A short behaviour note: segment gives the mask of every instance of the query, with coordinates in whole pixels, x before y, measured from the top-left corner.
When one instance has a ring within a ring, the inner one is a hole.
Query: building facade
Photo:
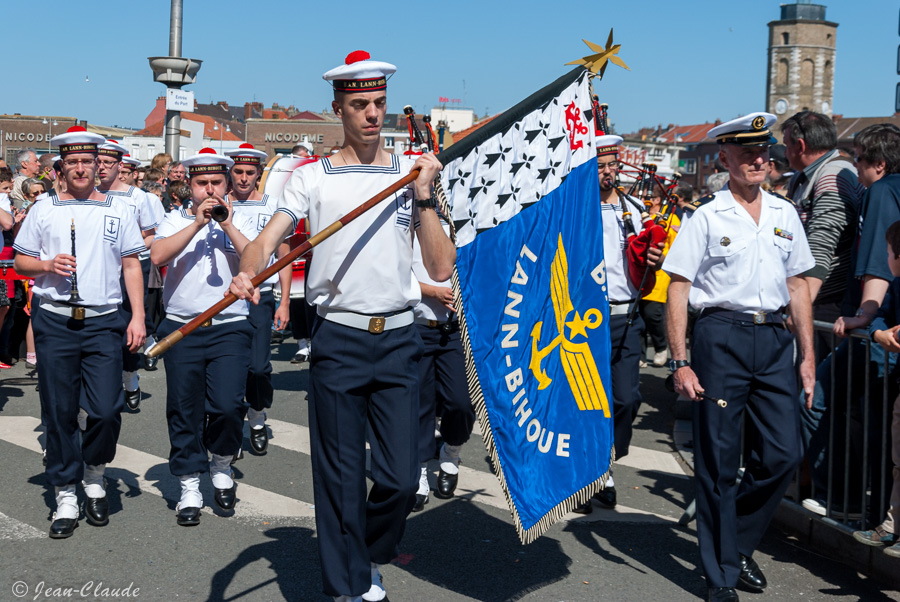
[[[836,30],[839,24],[825,20],[825,6],[803,2],[781,5],[781,20],[769,22],[768,68],[766,94],[766,110],[783,119],[803,110],[808,110],[831,115],[833,110],[835,56],[836,52]]]

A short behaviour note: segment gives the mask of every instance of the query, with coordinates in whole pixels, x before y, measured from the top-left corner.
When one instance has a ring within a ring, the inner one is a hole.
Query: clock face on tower
[[[786,113],[788,106],[788,102],[784,99],[779,99],[775,105],[775,112],[780,115]]]

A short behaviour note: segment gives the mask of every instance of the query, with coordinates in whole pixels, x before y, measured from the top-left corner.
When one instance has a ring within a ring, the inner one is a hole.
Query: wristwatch
[[[417,207],[424,208],[435,208],[437,205],[437,198],[435,193],[433,189],[432,190],[430,197],[426,199],[417,199],[416,202]]]
[[[671,359],[668,364],[670,372],[674,372],[683,367],[690,366],[690,362],[687,360],[677,360]]]

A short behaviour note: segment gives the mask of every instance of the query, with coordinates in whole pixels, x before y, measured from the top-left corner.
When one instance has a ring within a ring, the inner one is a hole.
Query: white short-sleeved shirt
[[[758,226],[746,210],[736,202],[730,190],[725,189],[717,193],[714,199],[697,209],[691,219],[683,225],[670,249],[662,267],[667,273],[679,275],[692,282],[690,304],[699,309],[716,307],[740,312],[775,311],[787,305],[790,299],[785,279],[805,272],[815,265],[802,224],[796,211],[788,202],[762,191],[760,216]]]
[[[418,318],[446,322],[454,312],[450,311],[444,304],[433,298],[422,296],[421,300],[414,308],[414,315]],[[417,283],[422,283],[440,287],[451,288],[451,280],[440,282],[435,281],[430,278],[424,265],[420,246],[416,238],[414,244],[412,269],[414,278]],[[450,227],[442,219],[441,223],[445,233],[449,236]]]
[[[156,195],[150,194],[131,185],[127,191],[100,191],[105,194],[122,199],[132,210],[141,233],[157,228],[163,219],[165,212],[162,204]],[[149,258],[149,250],[139,256],[142,260]]]
[[[230,286],[232,278],[239,272],[239,257],[232,242],[217,222],[210,220],[206,226],[195,234],[193,238],[177,256],[169,262],[164,284],[163,301],[167,313],[186,318],[193,318],[221,300]],[[192,225],[196,217],[183,209],[168,213],[157,229],[154,240],[167,238]],[[236,214],[232,218],[233,224],[250,240],[256,239],[257,231],[254,225],[244,216]],[[248,302],[238,300],[220,313],[221,317],[244,316],[248,314]]]
[[[262,198],[258,200],[250,200],[240,201],[232,198],[232,205],[234,212],[246,216],[256,227],[257,233],[261,232],[277,209],[279,201],[278,197],[272,195],[264,194]],[[273,284],[278,281],[278,274],[276,273],[264,282],[267,284]],[[274,253],[269,264],[270,265],[275,262],[275,257]]]
[[[61,253],[72,254],[71,226],[74,219],[76,238],[76,254],[78,290],[85,306],[98,306],[122,303],[122,292],[119,281],[123,257],[145,251],[145,246],[130,208],[121,200],[108,196],[102,201],[80,199],[62,200],[54,194],[33,205],[22,224],[13,248],[19,253],[44,260],[52,258]],[[34,294],[45,299],[69,302],[72,279],[54,274],[42,274],[35,278]]]
[[[623,209],[620,203],[601,203],[601,215],[603,230],[604,259],[606,266],[607,284],[610,303],[619,303],[631,301],[637,298],[637,290],[628,275],[626,252],[627,233],[626,235]],[[636,232],[641,232],[640,213],[630,206],[631,220]]]
[[[420,288],[412,277],[412,252],[417,216],[412,190],[407,188],[384,200],[317,246],[306,276],[307,302],[326,308],[369,314],[396,311],[417,305],[421,297]],[[291,217],[295,229],[300,219],[308,217],[312,236],[350,212],[373,195],[383,190],[409,173],[415,161],[391,154],[391,166],[369,166],[365,165],[333,166],[328,158],[301,166],[294,171],[284,190],[278,210]]]
[[[8,193],[0,193],[0,210],[4,211],[12,216],[12,208]],[[3,237],[4,236],[0,235],[0,251],[4,250],[4,244]]]

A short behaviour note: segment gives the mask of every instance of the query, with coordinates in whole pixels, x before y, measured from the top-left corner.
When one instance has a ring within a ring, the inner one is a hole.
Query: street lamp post
[[[230,126],[225,124],[224,131],[220,128],[218,122],[214,122],[214,126],[213,131],[220,131],[220,147],[219,154],[221,155],[223,152],[223,137],[225,131],[230,132]]]
[[[52,126],[58,125],[58,122],[55,120],[52,121],[52,123],[46,118],[42,120],[42,124],[48,125],[48,135],[47,139],[48,145],[48,153],[51,152],[51,145],[50,141],[52,136]]]

